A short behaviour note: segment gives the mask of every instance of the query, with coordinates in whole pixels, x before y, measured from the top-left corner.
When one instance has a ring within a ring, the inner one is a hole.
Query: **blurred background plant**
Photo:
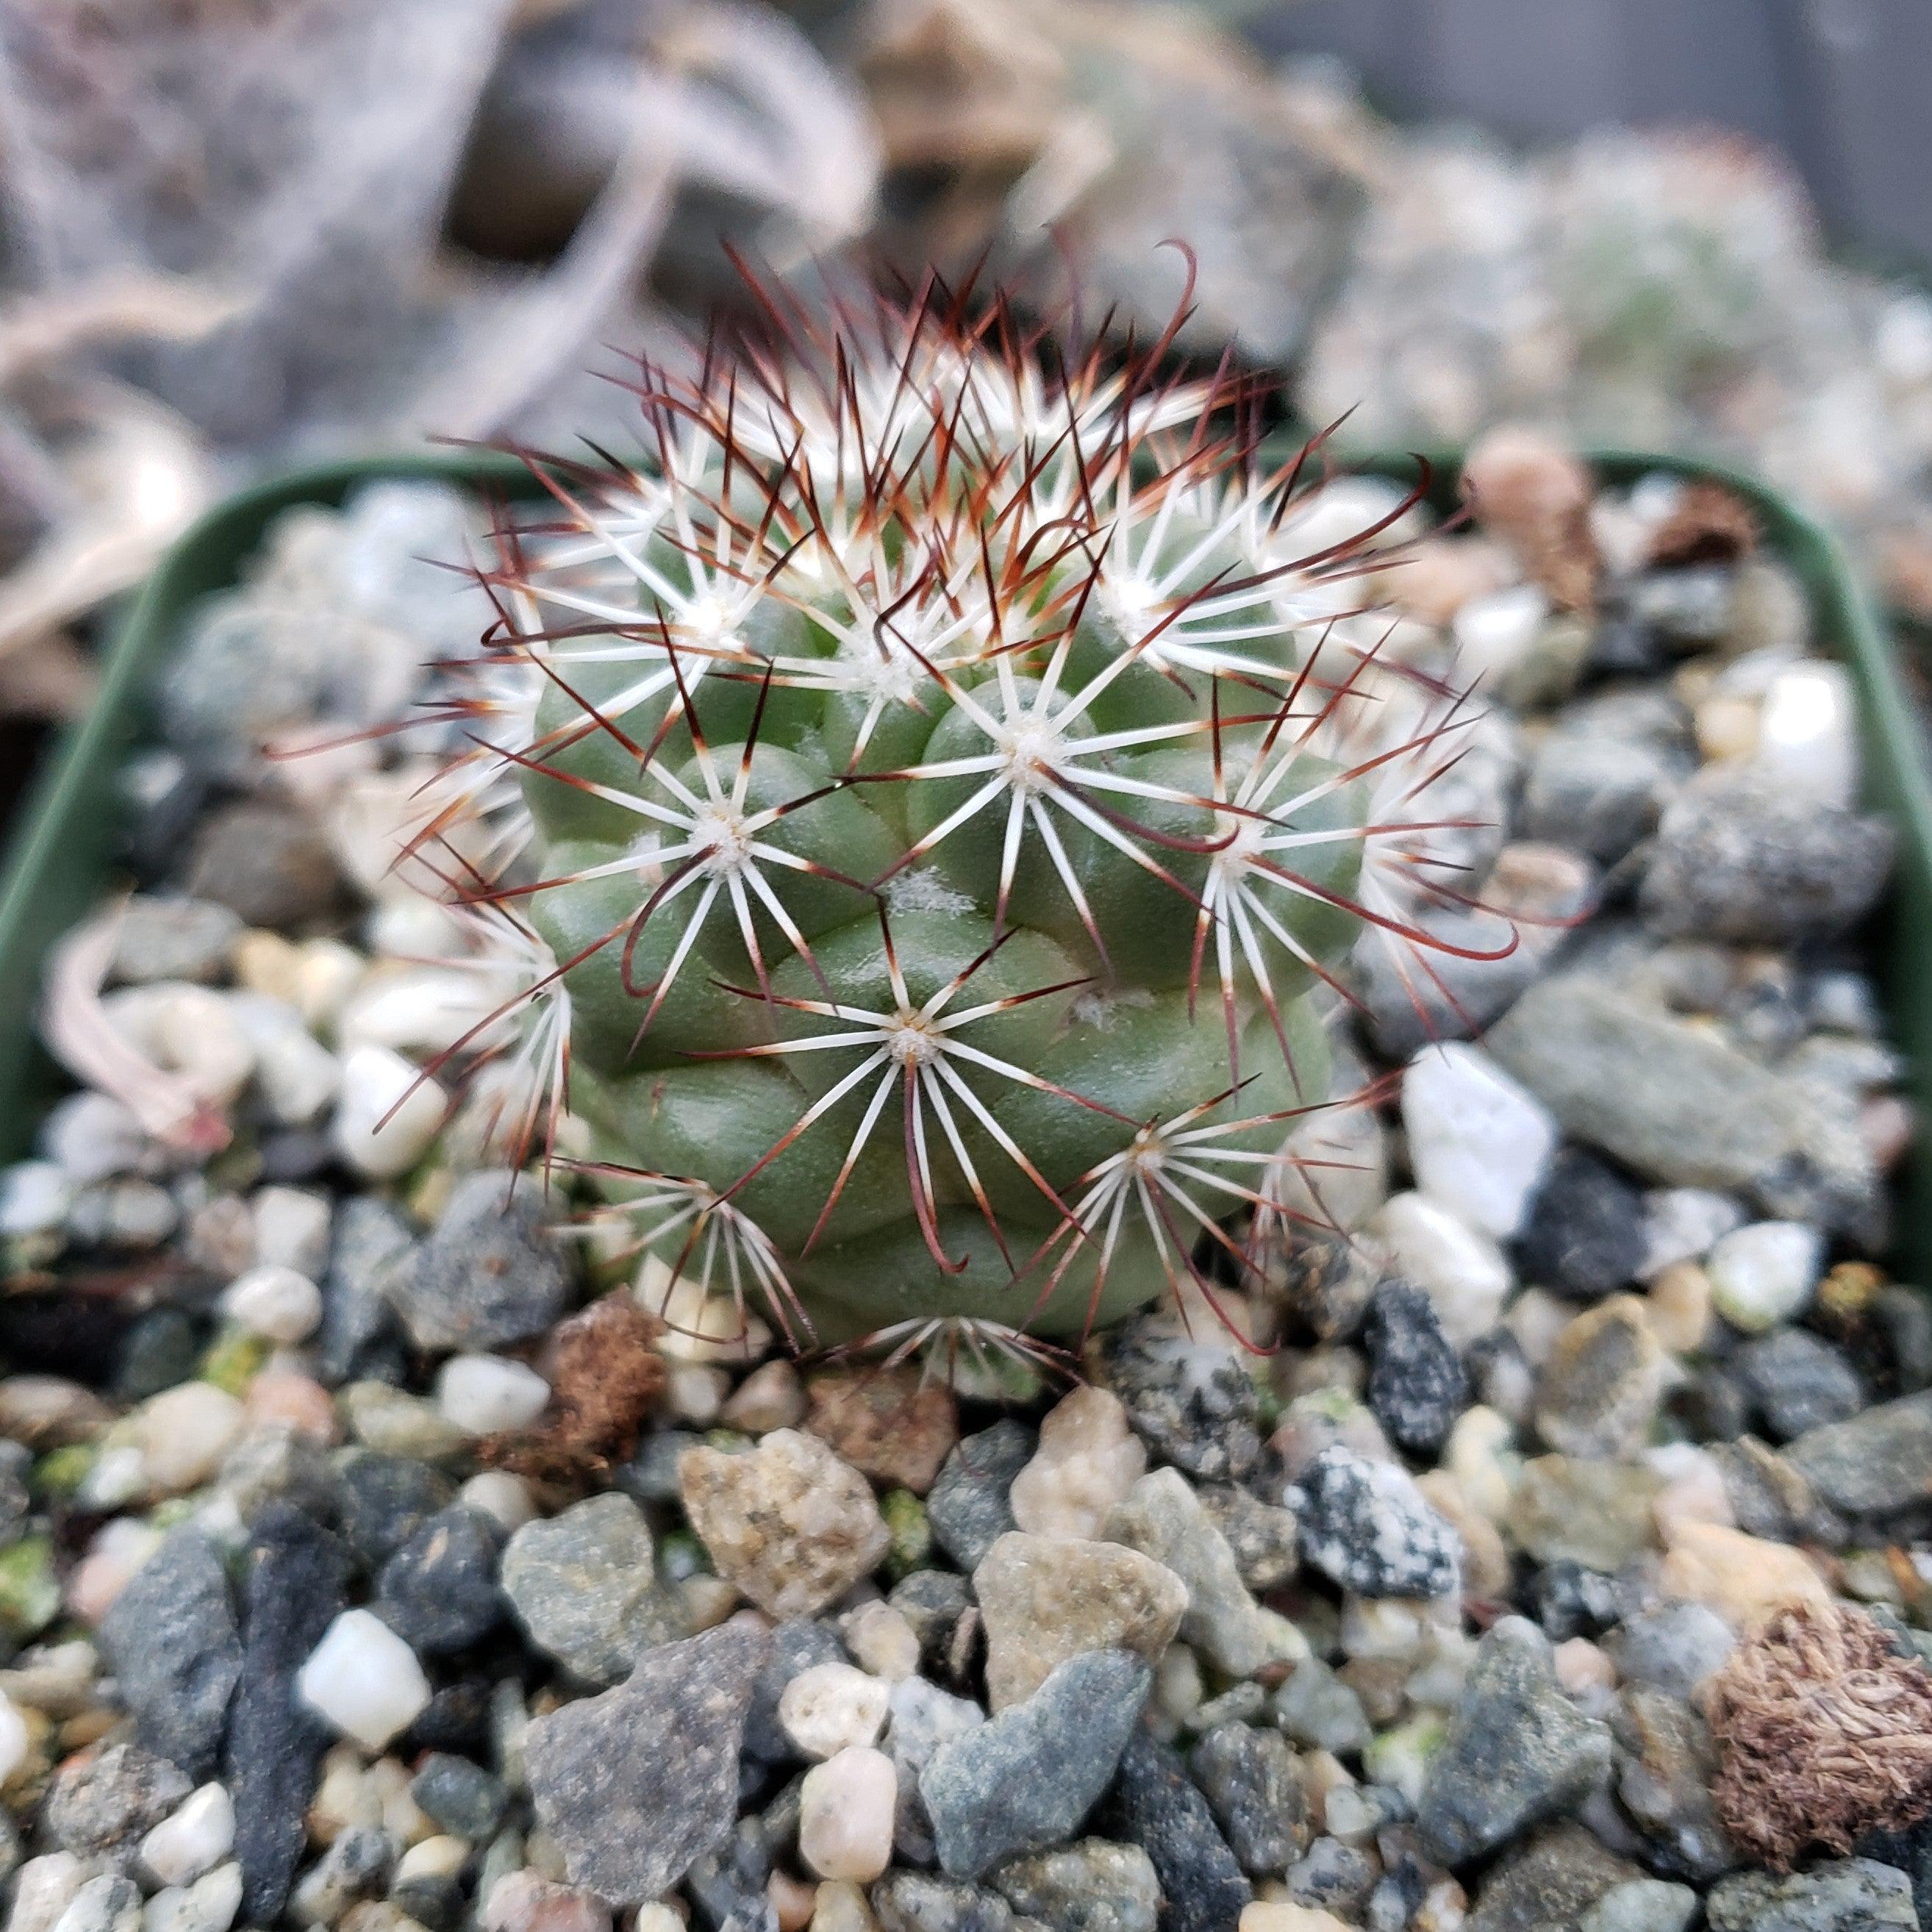
[[[1831,256],[1806,188],[1773,148],[1728,132],[1605,130],[1528,151],[1469,128],[1384,119],[1324,47],[1385,66],[1440,10],[1412,0],[1339,10],[1322,0],[1170,8],[1088,0],[0,0],[0,706],[14,722],[71,713],[88,688],[84,623],[224,488],[301,457],[452,437],[622,438],[624,396],[595,378],[638,349],[676,364],[686,324],[742,292],[721,239],[791,275],[988,271],[1046,306],[1065,296],[1124,328],[1170,313],[1184,271],[1165,238],[1185,238],[1199,264],[1187,349],[1283,374],[1287,408],[1363,446],[1460,440],[1498,420],[1736,458],[1794,491],[1850,532],[1895,603],[1932,620],[1932,302],[1918,286],[1844,266]],[[1456,93],[1457,62],[1442,60],[1446,105],[1549,135],[1550,98],[1590,111],[1574,72],[1497,104]],[[1717,64],[1732,94],[1748,87],[1756,52],[1740,42]],[[1490,42],[1509,7],[1485,2]]]

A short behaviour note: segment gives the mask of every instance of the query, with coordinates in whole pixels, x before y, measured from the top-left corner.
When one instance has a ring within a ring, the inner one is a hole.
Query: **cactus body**
[[[929,302],[723,357],[688,380],[645,372],[641,462],[544,468],[556,514],[517,534],[489,576],[506,621],[482,668],[470,743],[437,781],[434,833],[459,848],[472,905],[517,932],[526,984],[490,1023],[523,1057],[507,1104],[524,1126],[562,1096],[588,1128],[600,1186],[669,1268],[768,1308],[800,1342],[944,1332],[1076,1336],[1191,1275],[1208,1289],[1239,1260],[1228,1221],[1277,1219],[1284,1138],[1328,1094],[1320,1000],[1364,928],[1413,938],[1399,883],[1430,828],[1414,796],[1453,726],[1438,720],[1364,748],[1360,716],[1372,652],[1322,647],[1323,627],[1353,607],[1377,531],[1326,532],[1301,471],[1264,472],[1231,386],[1177,382],[1153,354],[1050,367],[1003,314],[970,331]]]

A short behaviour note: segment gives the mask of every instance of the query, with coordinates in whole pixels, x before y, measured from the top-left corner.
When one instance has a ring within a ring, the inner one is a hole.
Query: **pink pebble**
[[[250,1424],[282,1424],[322,1445],[332,1445],[340,1439],[340,1427],[334,1405],[327,1391],[310,1377],[294,1370],[268,1369],[258,1374],[249,1384],[244,1401],[244,1412]]]

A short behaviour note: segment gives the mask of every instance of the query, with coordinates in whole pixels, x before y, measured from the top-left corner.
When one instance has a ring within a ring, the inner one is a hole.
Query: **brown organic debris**
[[[1487,433],[1470,449],[1462,472],[1462,490],[1483,528],[1509,548],[1525,573],[1562,611],[1588,611],[1595,604],[1600,562],[1589,521],[1595,486],[1587,466],[1573,452],[1555,440],[1531,430],[1504,425]]]
[[[1932,1675],[1922,1661],[1898,1654],[1886,1631],[1864,1611],[1837,1604],[1827,1610],[1802,1606],[1784,1610],[1740,1646],[1702,1693],[1706,1714],[1721,1756],[1713,1792],[1720,1822],[1738,1846],[1777,1870],[1790,1870],[1814,1845],[1844,1855],[1868,1832],[1904,1828],[1932,1810]]]
[[[477,1448],[481,1460],[539,1482],[574,1486],[594,1478],[633,1450],[644,1418],[664,1388],[668,1370],[656,1344],[663,1325],[622,1293],[606,1297],[560,1324],[552,1336],[550,1374],[554,1397],[550,1413],[540,1429],[502,1432],[483,1438]]]
[[[1757,515],[1744,500],[1720,483],[1700,480],[1685,485],[1673,507],[1652,534],[1648,547],[1648,561],[1654,567],[1672,568],[1732,562],[1753,553],[1760,535]]]

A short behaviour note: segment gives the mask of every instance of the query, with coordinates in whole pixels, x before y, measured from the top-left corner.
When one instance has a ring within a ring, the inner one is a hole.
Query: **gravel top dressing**
[[[1151,1042],[1153,1105],[1242,1130],[1149,1146],[1144,1108],[1118,1154],[1060,1180],[1029,1173],[934,1070],[950,1032],[883,1022],[877,1141],[832,1113],[808,1206],[620,1156],[657,1130],[653,1108],[749,1077],[742,1045],[712,1054],[704,1001],[722,1001],[721,952],[665,995],[663,1046],[615,1044],[590,982],[527,899],[463,884],[599,866],[676,935],[676,828],[652,844],[543,816],[521,831],[509,736],[554,728],[479,640],[532,622],[476,501],[450,486],[373,483],[337,511],[298,506],[192,618],[128,774],[133,897],[100,908],[50,962],[44,1030],[73,1078],[29,1157],[0,1172],[0,1868],[9,1932],[1868,1932],[1932,1924],[1932,1312],[1916,1287],[1890,1279],[1895,1175],[1913,1124],[1864,940],[1895,839],[1862,809],[1853,692],[1815,636],[1805,592],[1747,507],[1720,487],[1662,475],[1604,490],[1561,448],[1498,432],[1464,472],[1474,514],[1444,528],[1401,484],[1342,475],[1295,487],[1304,560],[1375,530],[1344,574],[1282,571],[1246,603],[1204,564],[1219,629],[1176,625],[1161,674],[1198,724],[1158,726],[1214,746],[1285,701],[1358,774],[1398,862],[1360,879],[1272,861],[1358,920],[1307,944],[1276,1004],[1243,988],[1273,930],[1188,887],[1177,953],[1106,855],[1154,821],[1083,780],[1064,873],[1008,872],[1017,929],[992,962],[1059,948],[1082,969],[1063,1013],[1001,983],[1002,1053],[1030,1078],[1085,1030]],[[1005,794],[984,852],[920,838],[916,801],[886,931],[979,917],[1000,876]],[[832,977],[772,965],[777,992],[819,1033],[871,1004],[874,933]],[[1253,608],[1289,592],[1316,669],[1282,695],[1252,669]],[[1184,826],[1134,850],[1202,880],[1282,800],[1227,806],[1218,842]],[[1023,802],[1088,752],[1026,742],[987,780]],[[1276,1098],[1276,1034],[1333,1061],[1326,1103]],[[1204,1099],[1158,1030],[1171,1006],[1219,1055]],[[700,1161],[764,1118],[724,1099],[687,1132]],[[1024,1137],[1039,1084],[974,1086]],[[1003,1228],[1024,1288],[982,1316]],[[814,1241],[815,1216],[839,1211],[886,1230]],[[1102,984],[1081,949],[1096,922],[1120,966]],[[600,808],[643,795],[644,742]],[[829,961],[853,927],[827,914],[810,935]],[[739,681],[776,732],[776,680]],[[524,542],[568,546],[567,503]]]

